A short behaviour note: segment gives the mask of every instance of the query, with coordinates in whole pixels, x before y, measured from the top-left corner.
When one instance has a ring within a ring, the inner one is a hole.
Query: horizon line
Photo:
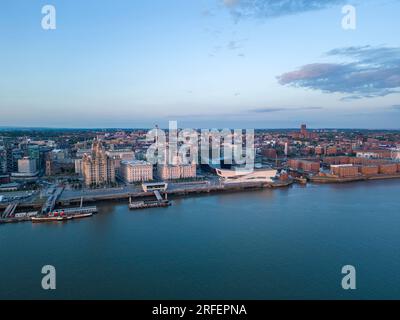
[[[86,127],[60,127],[38,126],[0,126],[0,130],[27,130],[31,129],[52,130],[150,130],[156,128],[144,127]],[[307,127],[308,130],[358,130],[381,131],[400,131],[400,128],[374,128],[340,127]],[[276,128],[260,127],[258,128],[242,128],[244,130],[252,129],[255,130],[300,130],[300,127],[284,127]],[[216,127],[198,127],[196,128],[194,127],[190,129],[194,129],[196,130],[203,129],[219,129],[217,130],[226,129],[239,129],[241,128]],[[158,128],[168,130],[168,126],[164,128],[160,127]],[[177,129],[184,129],[183,127]]]

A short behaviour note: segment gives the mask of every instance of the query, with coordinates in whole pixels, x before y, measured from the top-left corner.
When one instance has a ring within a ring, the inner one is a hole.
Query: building
[[[303,137],[307,137],[308,135],[307,128],[306,124],[302,124],[301,127],[300,132]]]
[[[391,175],[392,174],[396,174],[397,172],[397,164],[395,163],[390,163],[386,164],[383,164],[379,165],[379,173],[382,174],[387,174]]]
[[[360,166],[360,172],[361,174],[366,176],[375,175],[379,174],[379,166],[375,165],[369,165],[367,166]]]
[[[119,159],[122,161],[128,161],[135,160],[135,152],[130,149],[118,149],[116,150],[112,150],[106,151],[106,153],[109,157]]]
[[[235,183],[252,182],[257,183],[262,182],[269,183],[273,182],[273,180],[277,175],[277,170],[273,169],[255,169],[251,170],[241,169],[238,168],[233,170],[220,169],[216,169],[217,175],[223,179],[224,183]]]
[[[162,164],[157,166],[157,174],[160,179],[165,180],[173,180],[182,179],[195,178],[196,176],[196,165],[194,164],[180,164],[172,165]]]
[[[48,156],[49,158],[49,159],[57,161],[62,161],[68,158],[67,153],[65,150],[57,149],[52,149]]]
[[[17,166],[15,162],[14,161],[13,154],[13,150],[14,146],[12,142],[8,139],[3,138],[4,145],[4,149],[5,153],[4,155],[6,163],[6,173],[10,173],[14,171],[17,171]]]
[[[132,160],[128,161],[121,161],[120,174],[123,180],[127,183],[141,182],[153,180],[153,165],[149,162],[137,160]]]
[[[7,156],[6,151],[4,147],[0,146],[0,175],[2,174],[6,174],[7,172]]]
[[[18,159],[18,172],[13,172],[11,175],[14,181],[15,180],[36,180],[38,176],[39,173],[37,169],[36,160],[28,157],[23,157],[22,159]]]
[[[0,184],[0,191],[8,192],[13,191],[17,191],[19,187],[19,184],[17,183],[8,183],[6,184]]]
[[[20,173],[32,175],[36,175],[37,173],[37,166],[36,159],[33,159],[29,157],[25,157],[23,158],[18,160],[18,173]]]
[[[337,147],[335,146],[327,146],[326,149],[325,154],[328,156],[336,155],[338,152]]]
[[[93,143],[91,154],[84,154],[82,161],[82,171],[84,182],[86,186],[99,186],[112,184],[116,182],[115,175],[115,167],[114,160],[107,155],[100,141],[96,139]]]
[[[148,192],[161,191],[165,192],[166,191],[168,187],[168,183],[162,182],[158,182],[154,183],[144,183],[142,184],[142,188],[144,192]]]
[[[46,160],[46,171],[45,169],[46,176],[52,176],[60,174],[70,174],[74,173],[75,169],[75,165],[74,161],[70,159],[60,160],[53,160],[49,159],[51,160]]]
[[[10,176],[8,175],[0,175],[0,184],[5,184],[10,183]]]
[[[182,156],[174,156],[170,164],[167,161],[167,156],[165,156],[165,164],[157,164],[157,176],[162,180],[173,180],[184,179],[195,178],[197,174],[196,171],[196,164],[192,163],[183,163]]]
[[[130,149],[120,149],[116,150],[112,150],[106,151],[107,156],[112,159],[114,160],[115,170],[117,175],[121,176],[121,171],[120,173],[121,166],[121,162],[124,161],[128,161],[135,160],[135,153]]]
[[[75,173],[79,175],[83,175],[82,160],[83,159],[76,159],[74,160],[75,166]]]
[[[316,173],[320,171],[320,162],[318,161],[314,161],[298,159],[290,159],[288,162],[288,167],[293,170],[300,170],[304,172],[312,172]]]
[[[18,160],[22,159],[24,157],[24,153],[23,150],[19,149],[12,149],[11,156],[11,166],[12,170],[9,172],[18,172]]]
[[[28,145],[27,150],[29,158],[35,161],[36,163],[36,167],[38,171],[40,168],[40,150],[38,145]]]
[[[351,177],[355,177],[359,175],[359,168],[356,166],[351,165],[353,164],[345,164],[341,165],[331,165],[331,174],[332,174],[341,178]]]
[[[273,148],[265,148],[267,149],[263,149],[262,154],[262,155],[266,157],[267,158],[276,160],[274,159],[276,159],[278,155],[277,156],[277,151]]]
[[[358,151],[356,152],[356,156],[360,158],[372,158],[379,159],[392,158],[393,152],[392,150],[370,150],[366,151]]]

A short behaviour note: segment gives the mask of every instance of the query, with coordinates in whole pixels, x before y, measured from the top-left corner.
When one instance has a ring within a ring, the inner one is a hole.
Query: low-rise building
[[[368,165],[364,166],[359,166],[360,170],[359,170],[361,174],[366,175],[377,175],[379,172],[379,166],[373,165]]]
[[[289,169],[290,168],[294,170],[301,170],[305,172],[315,172],[313,173],[319,172],[320,168],[320,162],[318,161],[314,161],[298,159],[290,159],[288,162]]]
[[[395,163],[391,163],[393,164],[385,164],[379,165],[379,173],[382,174],[396,174],[397,172],[397,164]]]
[[[357,166],[354,166],[350,164],[344,164],[342,165],[332,165],[331,168],[331,174],[342,178],[351,177],[356,177],[358,174],[359,176],[359,170]]]

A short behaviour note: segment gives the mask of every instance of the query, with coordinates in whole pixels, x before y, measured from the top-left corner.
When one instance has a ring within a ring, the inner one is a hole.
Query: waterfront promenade
[[[125,186],[118,188],[109,188],[89,190],[64,190],[57,203],[59,205],[67,205],[81,201],[82,197],[84,202],[90,202],[110,200],[120,200],[132,198],[142,198],[154,196],[153,192],[144,192],[141,186]],[[203,193],[225,192],[229,192],[251,189],[259,189],[269,187],[281,187],[290,185],[292,181],[285,183],[268,184],[262,183],[224,183],[217,179],[212,180],[188,182],[169,183],[166,193],[168,195],[183,195]]]

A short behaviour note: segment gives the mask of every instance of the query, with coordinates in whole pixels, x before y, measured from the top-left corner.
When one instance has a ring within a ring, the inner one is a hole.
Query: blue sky
[[[400,128],[400,48],[398,32],[400,28],[400,0],[343,1],[339,0],[156,0],[149,1],[115,0],[46,0],[2,0],[0,14],[0,126],[101,127],[149,127],[156,123],[165,127],[169,120],[177,120],[180,127],[211,127],[266,128],[296,127],[303,122],[316,127]],[[53,4],[57,11],[57,30],[46,31],[41,28],[41,7],[46,4]],[[342,6],[350,3],[357,8],[357,30],[342,30]]]

